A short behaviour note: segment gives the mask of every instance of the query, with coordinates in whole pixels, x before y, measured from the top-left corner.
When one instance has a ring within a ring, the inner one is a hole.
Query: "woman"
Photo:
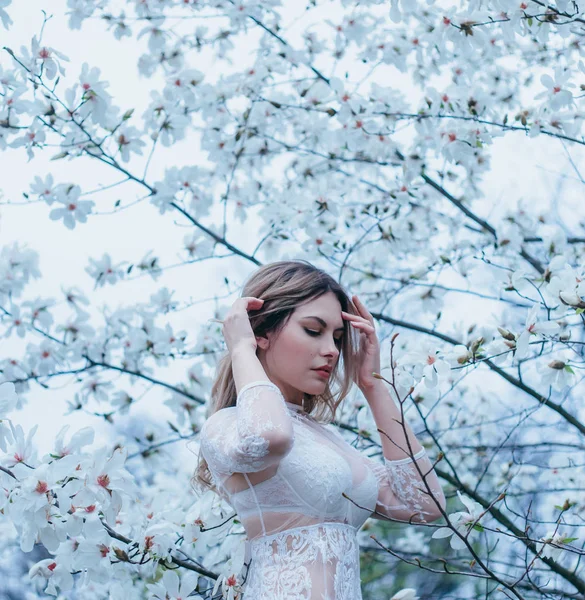
[[[371,375],[380,372],[380,353],[372,316],[354,295],[355,307],[341,286],[326,273],[304,261],[280,261],[263,266],[253,274],[223,321],[223,333],[229,353],[221,361],[212,391],[210,414],[201,431],[198,480],[212,486],[234,507],[246,531],[251,562],[244,594],[245,600],[361,600],[357,531],[369,517],[427,523],[441,517],[446,502],[429,458],[406,422],[402,426],[399,411],[382,381]],[[373,460],[351,446],[330,422],[355,381],[368,402],[378,427],[382,432],[383,462]],[[337,393],[332,390],[331,383],[339,384]]]

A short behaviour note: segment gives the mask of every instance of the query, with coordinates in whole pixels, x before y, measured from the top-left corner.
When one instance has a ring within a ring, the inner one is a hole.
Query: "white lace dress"
[[[251,562],[244,590],[244,600],[361,600],[359,560],[358,530],[374,510],[393,519],[418,521],[435,520],[438,516],[437,504],[423,491],[424,487],[411,459],[375,461],[351,446],[333,425],[320,424],[297,405],[286,402],[278,387],[269,381],[257,381],[244,386],[238,395],[236,406],[222,409],[211,416],[202,428],[200,449],[207,462],[215,485],[237,512],[247,534],[247,552]],[[423,473],[430,472],[426,479],[436,497],[443,496],[439,483],[424,449],[415,456]]]

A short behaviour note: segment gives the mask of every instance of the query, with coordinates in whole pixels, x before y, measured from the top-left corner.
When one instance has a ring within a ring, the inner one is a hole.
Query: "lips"
[[[324,368],[319,368],[321,369],[312,369],[318,374],[322,377],[328,379],[330,375],[330,371],[329,370]]]

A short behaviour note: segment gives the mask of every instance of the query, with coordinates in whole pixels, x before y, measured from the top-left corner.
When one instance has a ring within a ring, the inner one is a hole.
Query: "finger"
[[[350,324],[356,327],[363,329],[367,329],[369,333],[375,332],[375,328],[370,324],[366,322],[360,322],[350,321]]]
[[[362,322],[368,323],[368,320],[361,316],[357,315],[353,315],[353,314],[342,311],[342,317],[347,318],[350,322],[354,322],[351,320],[356,320]]]
[[[355,295],[352,297],[356,306],[356,307],[360,313],[361,314],[369,321],[374,322],[373,317],[367,309],[363,303],[358,297],[359,296]]]
[[[244,302],[244,306],[248,309],[253,310],[257,310],[264,302],[264,300],[260,298],[250,297],[243,297],[242,299]]]

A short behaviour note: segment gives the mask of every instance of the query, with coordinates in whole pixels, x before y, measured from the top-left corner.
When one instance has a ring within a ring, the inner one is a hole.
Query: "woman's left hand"
[[[342,317],[350,322],[352,326],[360,332],[360,339],[359,360],[360,366],[357,384],[361,391],[364,392],[380,384],[380,380],[374,377],[373,372],[380,374],[380,346],[375,329],[374,320],[372,316],[358,297],[352,296],[353,303],[359,315],[353,315],[342,311]]]

